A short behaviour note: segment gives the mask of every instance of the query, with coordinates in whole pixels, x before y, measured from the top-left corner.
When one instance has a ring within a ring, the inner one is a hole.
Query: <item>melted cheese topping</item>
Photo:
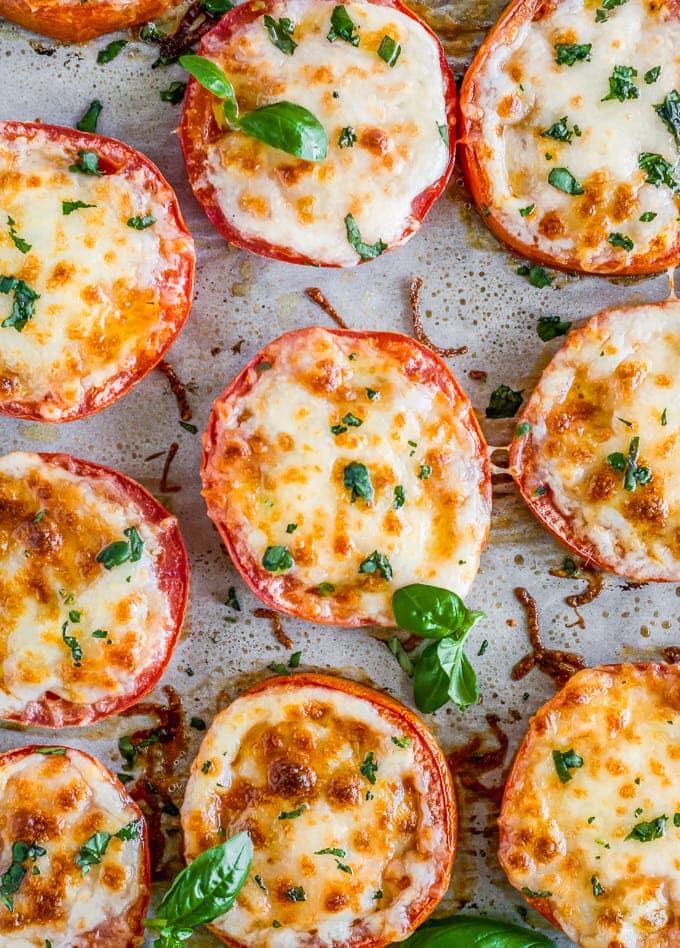
[[[147,371],[176,335],[178,315],[172,308],[182,306],[186,312],[187,274],[182,258],[193,254],[191,238],[179,229],[167,188],[142,163],[134,168],[129,160],[123,171],[99,176],[68,171],[78,159],[77,149],[38,132],[34,137],[0,138],[0,275],[18,278],[40,297],[34,301],[34,315],[20,332],[10,325],[0,329],[0,411],[3,402],[36,403],[44,419],[58,422],[81,411],[89,402],[107,404],[113,391],[127,387],[129,376]],[[12,314],[14,294],[0,294],[0,323]],[[141,231],[127,224],[128,220],[150,215],[157,221]],[[95,205],[64,214],[62,202]],[[9,231],[31,247],[23,254]]]
[[[508,233],[521,242],[555,258],[558,263],[582,268],[616,270],[632,265],[636,258],[659,257],[670,251],[678,241],[680,197],[667,186],[649,184],[637,161],[642,153],[658,153],[670,164],[674,179],[680,183],[680,152],[671,132],[653,108],[680,84],[677,51],[680,46],[680,19],[674,3],[631,0],[609,11],[607,20],[597,23],[595,4],[574,0],[561,0],[531,22],[515,23],[493,48],[474,79],[474,104],[466,106],[466,115],[479,125],[479,141],[470,141],[488,179],[490,213]],[[609,80],[618,66],[635,68],[636,98],[602,101],[610,92]],[[591,44],[590,60],[557,65],[555,45],[560,44]],[[584,189],[582,197],[562,192],[547,182],[551,170],[565,167]],[[541,135],[566,116],[571,139],[568,143]],[[635,245],[629,250],[608,243],[609,234],[621,234]],[[644,75],[660,66],[657,81],[647,82]],[[656,216],[650,221],[640,221],[643,214]],[[519,211],[533,206],[526,217]]]
[[[40,459],[38,455],[17,452],[0,459],[0,600],[3,604],[3,620],[0,632],[0,716],[14,717],[49,693],[82,706],[83,723],[89,719],[91,703],[131,692],[138,680],[153,673],[175,631],[168,596],[159,588],[157,571],[163,552],[161,545],[165,524],[151,525],[112,478],[87,478]],[[126,562],[107,570],[95,558],[108,544],[127,539],[123,530],[135,526],[144,544],[139,562]],[[78,663],[63,636],[75,637],[83,656]],[[168,527],[176,523],[168,514]]]
[[[249,368],[232,396],[214,406],[216,431],[203,474],[209,515],[227,529],[238,559],[281,606],[309,617],[352,623],[358,615],[380,624],[392,624],[391,597],[394,588],[417,582],[443,586],[464,595],[475,576],[488,529],[490,509],[486,471],[486,450],[474,424],[468,400],[455,390],[446,367],[408,337],[334,333],[318,328],[281,337],[261,353],[259,367]],[[285,546],[294,560],[292,568],[278,575],[263,570],[263,556],[269,546]],[[373,497],[355,496],[345,484],[349,465],[362,464],[368,473]],[[361,563],[376,551],[387,558],[394,574],[392,582],[377,572],[360,571]],[[403,492],[403,505],[399,506],[399,487]]]
[[[521,416],[533,426],[529,436],[521,440],[515,474],[522,479],[523,493],[539,498],[546,489],[564,524],[565,539],[576,544],[593,544],[598,560],[613,571],[640,579],[680,579],[680,476],[677,465],[677,447],[680,442],[680,378],[676,369],[680,347],[680,302],[603,312],[583,328],[570,334],[562,350],[556,354]],[[652,475],[648,484],[636,482],[634,490],[624,489],[625,473],[613,467],[608,458],[613,454],[628,455],[633,438],[639,438],[638,467],[646,467]]]
[[[356,264],[360,257],[348,242],[344,218],[352,213],[365,243],[398,244],[420,226],[412,211],[413,200],[442,176],[448,164],[448,149],[437,126],[448,126],[438,43],[416,20],[394,9],[366,2],[344,4],[361,37],[359,47],[337,38],[332,44],[327,40],[334,3],[311,0],[285,0],[269,11],[274,18],[287,17],[295,24],[293,39],[298,45],[293,55],[285,55],[271,42],[260,17],[226,41],[208,36],[200,51],[219,64],[232,79],[242,113],[284,99],[309,109],[325,127],[330,144],[326,160],[316,163],[302,161],[238,133],[227,133],[208,146],[204,177],[198,186],[211,186],[224,217],[244,235],[286,247],[321,263],[348,266]],[[401,45],[401,54],[392,68],[378,56],[377,49],[386,34]],[[339,147],[339,137],[346,126],[354,130],[358,139],[352,147]]]
[[[408,904],[423,898],[438,881],[437,858],[447,846],[445,829],[434,820],[431,806],[437,806],[441,789],[418,757],[416,730],[404,731],[405,721],[369,700],[339,691],[311,685],[296,687],[286,682],[252,695],[245,694],[217,716],[203,742],[187,788],[181,817],[188,859],[244,829],[250,833],[256,850],[251,875],[230,912],[216,921],[216,929],[243,944],[273,948],[293,948],[299,944],[342,945],[358,933],[384,944],[404,938],[409,929]],[[377,766],[372,781],[362,772],[369,754]],[[319,854],[323,849],[339,849],[343,855]]]
[[[539,711],[518,754],[507,788],[500,819],[500,860],[513,886],[545,894],[534,903],[559,924],[573,941],[586,948],[676,944],[680,935],[680,875],[677,868],[680,831],[673,818],[680,809],[680,750],[676,734],[680,723],[680,671],[674,666],[649,665],[611,666],[578,672],[557,696]],[[552,756],[554,749],[566,754],[572,748],[584,764],[568,770],[571,780],[561,783]],[[662,836],[644,841],[628,837],[637,825],[655,822],[661,816]]]
[[[8,948],[42,948],[48,938],[53,948],[79,948],[92,945],[113,948],[139,943],[130,939],[138,932],[139,918],[148,899],[143,838],[121,840],[112,836],[123,827],[141,818],[140,812],[103,767],[88,756],[69,748],[64,756],[45,756],[36,753],[0,758],[0,875],[6,872],[11,864],[13,843],[38,844],[47,854],[23,862],[26,873],[13,896],[14,912],[0,903],[0,941]],[[91,865],[86,875],[75,861],[82,846],[97,832],[111,833],[112,837],[99,864]]]

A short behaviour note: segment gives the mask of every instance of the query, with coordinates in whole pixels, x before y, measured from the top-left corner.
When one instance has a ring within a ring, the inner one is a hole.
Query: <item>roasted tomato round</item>
[[[108,406],[155,366],[181,330],[191,305],[195,251],[172,189],[147,158],[119,141],[52,125],[0,122],[0,205],[7,217],[0,239],[0,413],[43,421],[59,422],[77,419]]]
[[[510,881],[542,915],[561,928],[576,945],[601,948],[623,943],[632,947],[677,945],[680,935],[677,908],[679,825],[677,789],[680,769],[674,723],[680,714],[680,668],[661,664],[620,664],[579,671],[534,717],[507,780],[499,822],[499,859]]]
[[[189,81],[179,133],[192,188],[214,226],[231,243],[256,253],[296,263],[339,267],[352,266],[405,242],[418,230],[427,211],[443,189],[451,173],[455,143],[456,94],[454,81],[436,36],[398,0],[357,0],[339,7],[329,0],[259,0],[238,5],[202,40],[199,53],[218,65],[232,81],[241,114],[285,100],[306,109],[322,124],[329,142],[324,160],[306,160],[225,127],[218,99],[193,79]]]
[[[187,861],[245,828],[250,833],[255,851],[252,872],[232,909],[210,928],[227,944],[266,948],[284,944],[314,945],[318,948],[377,948],[405,938],[432,912],[448,888],[457,837],[457,815],[455,793],[445,757],[432,734],[412,711],[380,692],[345,679],[310,674],[268,679],[245,692],[216,717],[192,766],[181,815]]]
[[[680,12],[675,2],[652,4],[637,0],[622,4],[594,4],[581,0],[516,0],[506,10],[471,63],[461,89],[461,157],[469,189],[488,227],[514,250],[542,264],[593,273],[640,274],[664,270],[680,263],[680,189],[678,98],[680,72],[676,52],[680,43]]]
[[[79,750],[53,745],[24,747],[0,754],[0,799],[3,805],[0,832],[0,872],[2,876],[2,895],[0,899],[0,939],[4,948],[23,948],[28,945],[75,948],[136,948],[142,944],[144,918],[150,897],[150,875],[147,831],[142,813],[120,783],[99,761]]]
[[[597,566],[637,581],[680,581],[680,477],[678,473],[676,447],[680,434],[680,385],[677,370],[677,355],[680,344],[680,302],[674,301],[605,311],[592,318],[585,326],[570,333],[562,349],[554,356],[522,411],[510,451],[510,471],[529,506],[544,524],[575,553]]]
[[[156,684],[169,660],[180,631],[188,594],[188,561],[177,522],[142,486],[118,472],[70,456],[16,452],[0,459],[0,598],[2,602],[2,664],[0,668],[0,718],[30,725],[57,727],[89,724],[132,705]]]
[[[278,610],[313,621],[339,625],[395,625],[390,599],[395,589],[412,583],[438,585],[464,596],[473,581],[489,529],[491,499],[488,452],[468,400],[447,365],[425,346],[402,334],[309,328],[290,332],[275,340],[251,360],[215,403],[205,436],[202,475],[209,515],[216,524],[237,568],[258,597]]]
[[[173,6],[172,0],[0,0],[0,16],[37,33],[67,42],[84,42],[97,36],[144,23],[160,15]]]

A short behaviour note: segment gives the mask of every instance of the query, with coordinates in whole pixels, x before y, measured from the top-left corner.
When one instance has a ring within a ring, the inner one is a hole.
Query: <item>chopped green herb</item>
[[[673,817],[673,823],[675,827],[680,827],[680,813],[676,812]]]
[[[667,820],[667,816],[663,815],[647,822],[641,822],[635,825],[631,831],[625,838],[625,840],[632,839],[641,842],[647,842],[656,840],[664,836],[665,832],[665,824]]]
[[[660,421],[662,427],[667,425],[667,410],[665,407],[662,413]]]
[[[623,488],[628,491],[635,491],[637,484],[646,485],[652,480],[653,475],[649,468],[638,466],[637,462],[639,450],[639,435],[631,439],[627,456],[620,452],[609,454],[607,460],[610,466],[616,470],[624,473]]]
[[[634,243],[631,238],[618,232],[609,233],[607,240],[610,245],[614,247],[618,247],[628,252],[632,251],[634,247]]]
[[[359,496],[368,502],[372,501],[374,494],[373,488],[367,467],[363,463],[357,462],[353,462],[345,466],[343,472],[343,482],[345,487],[351,491],[351,503],[354,503]]]
[[[28,243],[18,235],[15,229],[15,221],[11,216],[7,216],[7,223],[9,230],[9,234],[15,246],[21,253],[26,254],[31,250],[32,245]]]
[[[289,659],[288,666],[293,669],[298,668],[300,663],[302,653],[301,651],[297,651],[292,653]]]
[[[11,314],[0,323],[0,328],[13,328],[17,331],[21,332],[29,321],[33,318],[35,309],[35,300],[39,299],[40,295],[30,288],[24,281],[14,277],[6,276],[0,276],[0,293],[6,294],[13,293],[13,302]]]
[[[427,479],[431,476],[432,472],[431,466],[426,464],[420,464],[418,478],[422,480]]]
[[[642,814],[643,810],[643,808],[639,807],[635,809],[634,814],[634,815],[636,818]]]
[[[233,0],[201,0],[201,8],[213,16],[222,17],[225,13],[230,11],[234,6]]]
[[[37,524],[41,522],[45,515],[46,509],[43,508],[37,512],[34,516],[32,520],[32,524]]]
[[[609,93],[600,101],[617,100],[622,102],[631,99],[639,98],[639,91],[637,87],[631,80],[635,78],[638,74],[635,68],[628,66],[615,66],[612,74],[609,78]]]
[[[515,391],[506,385],[502,384],[491,393],[489,404],[486,409],[485,413],[487,418],[494,419],[509,418],[514,416],[520,408],[523,400],[522,395],[522,391]]]
[[[256,367],[256,371],[260,374],[265,371],[272,369],[272,364],[268,361],[261,361]]]
[[[532,204],[525,207],[519,209],[519,213],[521,217],[525,218],[529,216],[533,212],[535,208],[535,204]]]
[[[342,423],[350,427],[359,427],[363,424],[363,420],[357,417],[351,413],[347,413],[342,419]]]
[[[144,230],[156,223],[156,219],[151,215],[147,214],[147,215],[131,217],[127,221],[127,226],[137,230]]]
[[[530,423],[526,422],[522,422],[522,423],[516,426],[515,433],[515,437],[521,437],[525,436],[530,433],[532,427]]]
[[[274,573],[284,572],[292,568],[294,564],[293,558],[287,547],[279,545],[275,545],[267,547],[262,559],[262,564],[265,570]]]
[[[530,266],[523,265],[517,268],[516,273],[522,276],[528,276],[530,284],[536,288],[543,288],[552,284],[553,278],[549,276],[544,268],[538,265]]]
[[[352,214],[347,214],[344,219],[348,241],[362,259],[373,259],[379,256],[387,249],[387,245],[379,238],[374,244],[368,244],[363,241],[357,224]]]
[[[367,790],[365,794],[365,800],[371,802],[374,798],[374,794],[369,790]]]
[[[167,89],[161,90],[159,94],[162,101],[168,102],[171,104],[179,104],[183,100],[186,90],[187,83],[179,81],[172,81]]]
[[[572,323],[561,320],[559,316],[540,316],[535,329],[540,339],[545,342],[566,334],[571,327]]]
[[[327,848],[314,852],[315,855],[331,855],[336,857],[343,858],[346,856],[346,851],[342,849],[338,848]]]
[[[375,758],[375,753],[372,751],[367,753],[366,757],[360,767],[360,772],[371,785],[375,785],[376,781],[376,773],[379,768],[379,764]]]
[[[593,823],[595,821],[596,817],[594,816],[590,816],[589,818],[588,816],[587,822],[589,825]]]
[[[254,875],[254,880],[260,889],[267,894],[268,890],[262,878],[259,874]]]
[[[666,96],[663,102],[654,106],[655,111],[667,127],[673,136],[677,146],[680,147],[680,93],[676,90],[672,90]]]
[[[102,859],[106,852],[111,839],[110,833],[98,831],[87,840],[80,849],[75,859],[75,863],[81,868],[83,877],[89,873],[91,865],[100,864]]]
[[[136,562],[141,559],[144,542],[135,527],[130,527],[123,530],[124,534],[128,539],[124,541],[115,541],[102,549],[96,556],[95,560],[103,565],[105,569],[110,570],[117,566],[129,561]]]
[[[66,748],[59,746],[42,746],[33,748],[33,753],[37,753],[46,756],[64,756],[66,753]]]
[[[331,595],[335,592],[335,586],[328,582],[323,582],[318,585],[317,590],[319,597],[325,598]]]
[[[555,60],[558,65],[562,65],[573,66],[576,62],[583,61],[590,61],[591,55],[592,44],[572,44],[558,43],[554,46],[556,53]]]
[[[336,860],[336,865],[339,870],[343,872],[349,874],[354,873],[349,865],[345,864],[338,860]]]
[[[78,150],[78,160],[73,164],[69,166],[68,170],[73,173],[80,173],[100,176],[104,173],[99,169],[99,156],[95,151],[82,150]]]
[[[590,880],[592,886],[593,896],[598,897],[604,894],[605,890],[601,884],[597,876],[593,875]]]
[[[14,904],[11,896],[19,889],[27,870],[24,864],[29,858],[34,862],[41,856],[46,855],[47,850],[35,843],[29,845],[21,841],[12,843],[11,856],[11,862],[8,868],[0,877],[0,901],[10,912],[14,912]]]
[[[550,172],[548,178],[548,182],[558,190],[571,195],[580,195],[584,194],[584,189],[574,176],[565,168],[562,167],[558,168],[553,168]]]
[[[282,675],[289,675],[291,674],[288,668],[284,664],[280,663],[271,663],[266,667],[271,671],[277,674]]]
[[[122,50],[127,44],[127,40],[121,40],[123,39],[110,42],[106,47],[98,52],[96,59],[98,64],[107,64],[117,57]]]
[[[99,639],[103,639],[108,637],[109,635],[108,631],[100,629],[97,629],[92,632],[92,637]]]
[[[449,130],[448,125],[444,124],[437,123],[437,127],[440,137],[447,148],[448,148],[450,143],[449,134]]]
[[[301,902],[306,901],[306,896],[303,886],[296,886],[286,891],[286,895],[289,900],[295,902]]]
[[[275,919],[272,923],[272,927],[276,929],[280,928],[282,927],[282,923],[276,920]]]
[[[306,810],[308,808],[306,803],[302,803],[295,809],[291,811],[282,811],[278,816],[278,820],[290,820],[295,819],[302,815]]]
[[[71,610],[69,613],[69,621],[74,624],[80,622],[81,617],[81,613],[76,610]]]
[[[394,489],[394,493],[393,508],[398,509],[404,505],[405,501],[405,493],[404,489],[401,485],[397,485]]]
[[[347,126],[342,129],[338,141],[339,148],[353,147],[357,140],[357,136],[354,128]]]
[[[412,741],[410,737],[406,736],[397,737],[392,735],[391,741],[397,746],[403,749],[408,748],[412,746]]]
[[[95,133],[97,129],[97,123],[103,107],[100,101],[95,99],[91,102],[86,111],[76,125],[77,129],[84,132]]]
[[[330,430],[333,435],[339,435],[347,432],[348,428],[345,426],[338,424],[331,426]]]
[[[656,218],[657,214],[656,212],[645,212],[639,217],[640,222],[650,222]]]
[[[373,900],[379,900],[383,898],[383,894],[382,890],[377,890],[373,896]]]
[[[661,71],[661,66],[656,66],[648,70],[644,75],[644,80],[646,84],[652,84],[657,81]]]
[[[617,420],[619,421],[626,426],[626,427],[631,428],[633,427],[633,423],[629,421],[618,416],[617,415]]]
[[[525,886],[521,888],[521,892],[529,898],[538,899],[548,898],[552,897],[552,892],[545,890],[533,890]]]
[[[234,610],[239,612],[241,611],[241,607],[237,597],[236,591],[234,586],[230,586],[228,589],[227,597],[225,605]]]
[[[205,721],[199,717],[193,716],[190,720],[190,727],[198,731],[205,731],[207,726]]]
[[[391,67],[394,67],[401,53],[401,45],[388,35],[384,35],[378,49],[378,56]]]
[[[481,644],[477,654],[479,656],[483,656],[485,653],[487,649],[489,644],[488,640],[485,639]]]
[[[65,217],[77,210],[96,207],[97,205],[86,203],[78,200],[76,201],[62,201],[62,212]]]
[[[604,9],[598,8],[596,11],[596,15],[595,22],[603,22],[608,20],[608,15]]]
[[[567,116],[564,116],[547,129],[539,134],[543,137],[548,137],[555,140],[567,143],[571,143],[574,131],[568,128]]]
[[[370,388],[366,388],[366,393],[367,397],[370,401],[374,400],[379,397],[379,392]]]
[[[386,643],[390,651],[397,659],[402,670],[412,679],[415,669],[414,664],[405,650],[397,636],[392,636]]]
[[[359,35],[354,31],[358,29],[356,24],[352,21],[344,6],[338,5],[333,10],[331,17],[331,28],[327,36],[328,42],[333,42],[337,39],[341,39],[355,47],[359,45],[360,41]]]
[[[299,526],[295,523],[289,523],[286,528],[286,533],[288,534],[292,534],[298,527]]]
[[[673,166],[660,155],[655,153],[649,153],[645,152],[638,155],[638,165],[642,171],[646,173],[646,182],[659,187],[664,184],[672,190],[677,191],[680,187],[672,172],[674,170]]]
[[[292,21],[286,17],[282,17],[277,21],[269,15],[264,15],[263,22],[266,30],[274,46],[287,55],[293,55],[298,44],[294,42],[292,38],[295,27]]]
[[[543,486],[538,486],[533,492],[533,496],[535,497],[544,496],[547,492],[546,488]]]
[[[68,629],[69,623],[67,621],[62,624],[62,637],[64,644],[70,649],[73,663],[76,668],[81,667],[82,657],[82,649],[77,638],[68,634]]]
[[[198,430],[197,426],[189,422],[180,419],[179,425],[185,430],[192,434],[197,434]]]
[[[583,764],[583,759],[572,749],[562,753],[558,750],[552,750],[552,756],[557,775],[562,783],[568,782],[572,779],[572,775],[569,771],[572,769],[582,768]]]
[[[393,571],[390,563],[387,557],[376,550],[368,557],[361,562],[358,569],[358,573],[371,574],[378,573],[386,580],[391,580],[393,576]]]

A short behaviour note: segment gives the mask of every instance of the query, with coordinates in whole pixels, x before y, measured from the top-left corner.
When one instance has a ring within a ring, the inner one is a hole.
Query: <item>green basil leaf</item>
[[[634,247],[634,242],[629,236],[621,234],[620,232],[611,232],[608,237],[607,240],[610,245],[614,247],[620,248],[628,252],[632,251]]]
[[[451,636],[457,641],[462,639],[481,618],[485,617],[484,613],[469,610],[457,594],[447,589],[423,584],[411,584],[395,591],[392,598],[392,606],[398,627],[423,638],[440,639]]]
[[[673,191],[680,191],[680,184],[675,178],[673,174],[674,166],[665,159],[660,154],[644,152],[638,155],[638,166],[647,176],[645,181],[658,187],[664,184]]]
[[[401,53],[401,45],[388,35],[384,35],[378,49],[378,55],[389,67],[394,67]]]
[[[565,168],[553,168],[548,177],[548,182],[557,189],[571,195],[583,195],[584,189],[574,176]]]
[[[236,123],[239,129],[246,135],[294,156],[310,161],[320,161],[326,158],[328,146],[328,138],[324,128],[316,117],[304,107],[285,101],[281,101],[257,109],[242,116]]]
[[[448,678],[448,698],[458,706],[462,712],[469,706],[477,703],[479,696],[476,674],[472,665],[464,652],[462,643],[448,637],[439,641],[437,645],[437,655],[442,669]]]
[[[536,330],[541,340],[546,342],[566,334],[571,327],[572,323],[565,321],[561,321],[559,316],[540,316],[536,326]]]
[[[673,90],[666,95],[663,102],[654,106],[654,110],[665,124],[675,139],[676,144],[680,149],[680,95],[677,90]],[[644,80],[647,81],[647,75]]]
[[[351,490],[351,503],[354,503],[359,496],[368,502],[372,501],[374,494],[373,488],[368,470],[364,464],[357,462],[353,462],[345,466],[343,473],[343,481],[345,488]]]
[[[491,393],[489,404],[485,411],[486,417],[492,419],[500,419],[513,417],[519,409],[523,400],[522,396],[523,394],[522,390],[515,391],[505,384],[501,384]]]
[[[101,863],[102,859],[106,852],[112,836],[107,832],[98,831],[89,838],[81,847],[76,857],[75,862],[80,868],[83,876],[89,873],[91,865],[96,865]]]
[[[287,55],[293,55],[298,44],[293,41],[292,37],[295,27],[291,20],[286,17],[282,17],[277,21],[269,15],[264,15],[263,22],[266,30],[274,46]]]
[[[76,124],[76,128],[81,131],[92,133],[96,133],[98,119],[103,107],[101,102],[96,99],[92,101],[80,120]]]
[[[592,44],[571,44],[557,43],[554,47],[556,53],[555,60],[558,65],[565,65],[572,66],[578,61],[590,61],[591,57]]]
[[[201,4],[201,8],[210,15],[220,17],[231,10],[234,6],[233,0],[202,0]]]
[[[79,200],[75,201],[62,201],[62,215],[67,216],[77,210],[96,207],[96,205],[86,203]]]
[[[630,99],[635,99],[639,97],[639,90],[632,80],[638,75],[637,71],[634,67],[626,66],[615,66],[611,77],[609,77],[609,93],[601,101],[617,100],[623,102]]]
[[[186,83],[179,81],[172,81],[168,88],[159,92],[161,100],[173,104],[178,104],[183,100],[186,89]]]
[[[495,919],[460,915],[428,921],[401,944],[402,948],[555,948],[554,942],[543,934]]]
[[[340,5],[335,7],[331,16],[331,28],[327,36],[328,41],[332,43],[337,39],[341,39],[355,47],[359,45],[360,41],[360,37],[354,31],[359,28],[351,19],[344,6]]]
[[[232,84],[221,68],[205,57],[193,54],[187,54],[179,58],[180,65],[185,69],[203,86],[220,99],[226,99],[235,100],[235,92]]]
[[[152,927],[164,927],[174,929],[192,929],[197,925],[209,923],[230,909],[248,876],[253,858],[253,845],[248,833],[242,832],[224,843],[206,850],[178,874],[158,906],[157,916]]]
[[[292,568],[294,564],[293,558],[287,547],[280,545],[276,545],[267,547],[263,555],[262,562],[263,568],[269,572],[276,573],[284,572]]]
[[[656,66],[648,70],[644,75],[644,80],[646,84],[652,84],[658,80],[661,70],[661,66]]]
[[[98,52],[96,59],[98,64],[107,64],[117,57],[122,50],[127,44],[127,40],[121,40],[123,39],[110,42],[106,47]]]
[[[362,259],[373,259],[380,255],[387,249],[387,245],[379,238],[374,244],[368,244],[363,241],[357,224],[352,214],[348,214],[344,219],[348,241]]]
[[[35,309],[35,300],[39,299],[40,295],[29,287],[24,281],[14,277],[6,276],[0,276],[0,293],[5,294],[13,293],[13,304],[11,314],[0,323],[0,328],[13,328],[17,331],[21,332],[29,321],[33,318]]]
[[[432,713],[448,702],[449,679],[441,666],[437,652],[438,642],[431,642],[418,657],[413,678],[414,699],[417,709],[423,713]]]
[[[100,176],[105,173],[99,169],[99,156],[96,152],[88,150],[78,150],[78,160],[73,164],[69,166],[68,170],[73,173],[79,173]]]
[[[156,219],[152,215],[148,214],[146,215],[141,215],[130,218],[127,221],[127,226],[137,230],[143,230],[151,226],[156,223]]]

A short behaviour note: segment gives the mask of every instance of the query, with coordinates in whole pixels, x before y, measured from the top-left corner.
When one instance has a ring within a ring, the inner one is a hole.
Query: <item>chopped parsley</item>
[[[615,66],[612,74],[609,78],[609,93],[600,101],[616,100],[622,102],[631,99],[635,99],[639,97],[639,90],[632,80],[638,75],[636,68],[629,66]]]
[[[542,341],[547,342],[566,334],[571,327],[572,323],[567,321],[562,321],[559,316],[540,316],[536,326],[537,333]]]
[[[31,249],[32,245],[27,242],[16,233],[15,226],[16,222],[11,216],[7,216],[7,223],[9,230],[9,234],[16,248],[23,254],[28,253]]]
[[[631,831],[625,838],[625,840],[632,839],[641,842],[647,842],[656,840],[664,836],[665,832],[665,824],[667,820],[667,816],[663,815],[647,822],[641,822],[635,825]]]
[[[404,505],[405,501],[405,493],[404,489],[401,485],[397,485],[394,489],[394,493],[393,508],[398,509]]]
[[[359,28],[351,19],[344,6],[338,5],[333,10],[331,17],[331,28],[327,36],[328,41],[332,43],[338,38],[356,47],[360,42],[360,36],[354,31]]]
[[[287,55],[293,55],[298,44],[294,42],[292,38],[295,27],[292,21],[286,17],[282,17],[277,21],[269,15],[264,15],[263,22],[266,30],[274,46]]]
[[[267,572],[277,573],[284,572],[293,567],[294,563],[293,557],[287,547],[280,545],[275,545],[267,547],[262,559],[262,565]]]
[[[66,748],[59,746],[44,746],[33,748],[33,753],[37,753],[46,756],[64,756],[66,753]]]
[[[360,772],[371,785],[375,785],[376,781],[376,773],[379,768],[379,764],[375,758],[375,753],[372,751],[367,753],[366,757],[360,767]]]
[[[627,491],[635,491],[637,484],[646,485],[652,480],[652,473],[649,468],[638,466],[637,462],[639,451],[639,435],[631,439],[627,456],[620,452],[616,452],[608,455],[607,460],[610,466],[616,470],[624,473],[623,487]]]
[[[592,44],[572,44],[558,43],[554,46],[556,54],[555,60],[558,65],[562,65],[573,66],[576,62],[583,61],[590,61],[591,55]]]
[[[384,35],[378,49],[378,55],[389,67],[394,67],[401,53],[401,45],[388,35]]]
[[[95,151],[82,150],[78,150],[78,160],[73,164],[69,166],[68,170],[73,173],[80,173],[100,176],[104,174],[99,168],[99,156]]]
[[[347,427],[340,424],[335,425],[331,426],[330,430],[332,434],[336,436],[347,432]]]
[[[36,513],[32,519],[32,523],[37,524],[41,522],[45,515],[47,509],[43,508]]]
[[[208,774],[212,769],[212,760],[206,760],[203,764],[200,771],[204,774]]]
[[[362,259],[373,259],[379,256],[387,249],[387,245],[380,238],[373,244],[368,244],[363,241],[358,227],[352,214],[347,214],[344,219],[348,241]]]
[[[572,769],[582,768],[583,764],[583,759],[572,749],[562,753],[558,750],[552,750],[552,757],[556,771],[561,783],[569,782],[572,778],[572,774],[568,771]]]
[[[262,878],[259,874],[254,875],[254,880],[260,889],[267,894],[268,890]]]
[[[292,653],[289,659],[288,666],[293,669],[298,668],[300,663],[302,653],[301,651],[297,651]]]
[[[126,562],[136,562],[141,559],[144,542],[135,527],[130,527],[123,530],[124,534],[128,539],[124,541],[115,541],[102,549],[96,556],[95,560],[103,565],[105,569],[109,570]]]
[[[351,503],[354,503],[359,496],[368,502],[372,501],[374,494],[373,488],[367,467],[363,463],[357,462],[352,462],[345,466],[343,472],[343,482],[345,487],[351,491]]]
[[[673,174],[674,167],[659,154],[645,152],[638,155],[638,166],[646,175],[646,182],[659,187],[664,184],[672,190],[677,191],[680,187]]]
[[[379,392],[370,388],[366,388],[366,393],[367,397],[370,401],[374,400],[379,397]]]
[[[565,193],[573,195],[580,195],[584,193],[583,187],[571,173],[568,169],[562,167],[558,168],[554,168],[550,171],[547,182],[557,189]]]
[[[344,858],[346,855],[346,851],[342,849],[338,848],[326,848],[314,852],[315,855],[331,855],[340,858]]]
[[[35,301],[41,297],[22,280],[9,276],[0,276],[0,293],[6,294],[13,293],[13,302],[11,314],[0,323],[0,328],[13,328],[20,332],[24,329],[27,323],[33,318],[35,309]]]
[[[290,820],[295,819],[302,815],[306,811],[307,807],[307,803],[301,803],[298,807],[291,811],[282,811],[278,816],[278,820]]]
[[[680,95],[677,90],[672,90],[666,96],[663,102],[654,106],[655,111],[667,127],[673,136],[677,146],[680,147]]]
[[[505,384],[501,384],[491,393],[489,404],[485,411],[486,418],[493,419],[510,418],[516,414],[522,403],[523,391],[515,391]]]
[[[630,237],[617,232],[609,233],[607,240],[611,246],[620,248],[628,252],[632,251],[634,247],[634,243]]]
[[[658,80],[661,70],[661,66],[656,66],[648,70],[644,75],[644,80],[646,84],[652,84]]]
[[[674,815],[673,819],[673,823],[675,827],[680,827],[680,813],[676,812]]]
[[[523,276],[527,276],[530,284],[536,288],[543,288],[552,284],[553,278],[548,275],[546,271],[542,266],[536,265],[530,267],[526,265],[522,265],[516,269],[516,274]]]
[[[387,557],[376,550],[368,557],[361,562],[358,569],[358,573],[371,574],[378,573],[386,580],[391,580],[393,576],[393,571],[390,563]]]
[[[347,126],[342,129],[338,141],[339,148],[353,147],[357,140],[357,136],[354,128]]]

